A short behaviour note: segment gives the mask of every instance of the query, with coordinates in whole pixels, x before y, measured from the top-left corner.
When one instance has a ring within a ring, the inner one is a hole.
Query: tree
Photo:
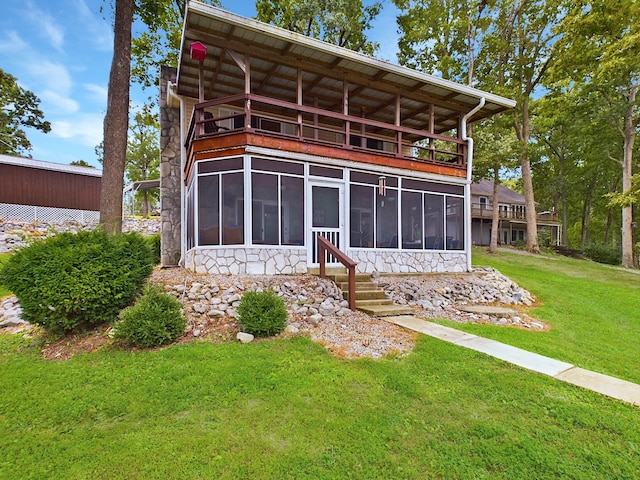
[[[516,168],[518,161],[518,150],[517,146],[518,142],[508,116],[501,115],[494,119],[484,121],[480,124],[474,126],[474,178],[488,178],[493,179],[492,203],[492,218],[489,253],[496,253],[498,245],[499,215],[499,203],[498,188],[501,183],[500,174],[501,170]]]
[[[22,127],[29,127],[47,133],[52,129],[48,121],[43,120],[44,114],[39,108],[40,99],[33,93],[20,87],[16,78],[0,68],[0,154],[20,155],[31,149],[31,145]]]
[[[160,66],[177,66],[181,40],[182,28],[187,0],[137,0],[136,7],[137,16],[145,27],[132,40],[132,79],[144,88],[157,87]],[[215,6],[220,6],[220,2],[216,0],[202,0],[206,3]]]
[[[576,2],[561,26],[566,33],[563,42],[559,43],[558,50],[562,52],[560,70],[567,78],[580,79],[586,91],[597,92],[606,99],[609,107],[605,115],[610,115],[622,142],[622,150],[602,152],[622,167],[622,194],[632,189],[632,179],[634,163],[634,147],[640,119],[638,92],[640,85],[640,3],[626,0],[584,0]],[[631,203],[622,203],[622,263],[626,268],[635,266],[633,252],[633,211]]]
[[[401,34],[399,41],[399,61],[403,65],[433,74],[440,74],[443,78],[473,85],[475,58],[481,37],[490,24],[490,19],[486,17],[487,7],[494,1],[482,0],[393,0],[394,4],[403,12],[396,18]]]
[[[533,186],[530,155],[531,123],[531,115],[530,108],[532,99],[556,57],[554,45],[558,39],[557,27],[564,13],[562,9],[562,0],[498,0],[489,15],[494,21],[484,40],[480,54],[483,58],[482,67],[482,76],[485,81],[498,86],[499,93],[514,98],[517,102],[513,118],[513,125],[520,144],[520,151],[519,155],[525,200],[527,228],[527,251],[539,252],[536,209]]]
[[[104,150],[103,171],[100,202],[100,224],[105,231],[111,234],[121,233],[122,227],[122,194],[124,183],[124,172],[126,157],[130,87],[131,55],[131,37],[134,7],[134,0],[116,0],[115,7],[114,42],[114,51],[109,80],[107,109],[104,124]]]
[[[141,111],[136,113],[134,117],[134,122],[129,128],[129,136],[127,152],[127,158],[125,170],[127,179],[132,182],[159,178],[159,171],[160,151],[158,142],[159,128],[157,118],[146,105]],[[142,199],[143,208],[142,212],[143,216],[148,216],[150,209],[150,197],[154,195],[145,189],[138,193]]]
[[[371,5],[364,6],[361,0],[257,0],[256,7],[258,20],[276,25],[283,28],[363,53],[373,55],[378,48],[378,44],[367,39],[366,33],[371,27],[371,23],[379,13],[382,7],[381,2],[376,2]]]
[[[76,166],[92,168],[96,168],[95,167],[84,160],[80,159],[80,160],[71,161],[69,165]]]

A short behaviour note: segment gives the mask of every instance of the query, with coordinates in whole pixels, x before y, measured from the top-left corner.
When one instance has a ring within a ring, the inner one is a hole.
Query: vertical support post
[[[303,78],[302,71],[299,67],[297,70],[297,105],[302,107],[303,103]],[[303,136],[303,118],[302,113],[299,109],[297,114],[298,132],[298,136],[301,140]]]
[[[347,116],[349,115],[349,85],[346,77],[343,81],[343,114]],[[346,119],[345,124],[345,146],[348,148],[350,145],[350,121]]]
[[[199,96],[199,103],[205,102],[204,101],[205,96],[204,93],[204,78],[203,67],[203,63],[204,62],[200,61],[198,66]]]
[[[395,116],[395,127],[401,127],[401,98],[399,94],[396,95]],[[399,129],[396,134],[397,140],[397,156],[400,156],[402,152],[402,133]]]
[[[245,67],[244,69],[245,77],[245,93],[247,97],[245,105],[245,122],[246,128],[251,129],[251,101],[249,97],[251,93],[251,76],[250,59],[249,55],[245,55],[244,63]]]

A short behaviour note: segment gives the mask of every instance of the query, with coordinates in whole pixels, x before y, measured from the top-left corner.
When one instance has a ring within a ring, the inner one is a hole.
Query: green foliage
[[[588,258],[599,263],[614,265],[620,265],[622,258],[620,248],[605,245],[592,243],[593,244],[586,245],[582,253]]]
[[[11,255],[12,254],[6,253],[2,253],[4,254],[0,254],[0,272],[2,269],[3,265],[7,262]],[[2,283],[1,276],[0,279],[0,299],[10,294],[10,291],[3,286]]]
[[[152,264],[155,265],[159,265],[161,261],[161,256],[160,252],[161,244],[161,238],[160,234],[152,234],[154,235],[145,236],[144,238],[151,252]]]
[[[284,329],[286,322],[288,316],[284,300],[271,290],[267,290],[262,292],[254,291],[246,292],[242,297],[237,310],[239,315],[239,321],[244,332],[252,334],[259,337],[266,337],[278,334]]]
[[[111,236],[100,230],[80,232],[76,234],[62,233],[42,241],[38,241],[17,251],[8,261],[0,272],[0,281],[18,297],[25,320],[40,325],[50,332],[63,333],[112,321],[119,311],[135,299],[152,270],[152,259],[150,250],[142,236],[136,233],[130,233]]]
[[[126,308],[120,312],[120,320],[115,326],[115,338],[124,340],[129,343],[141,347],[156,347],[173,341],[183,333],[187,322],[181,312],[181,304],[177,299],[165,293],[158,286],[148,285],[141,296],[134,305]]]
[[[39,108],[40,99],[33,93],[20,87],[16,78],[0,68],[0,154],[18,155],[31,149],[31,145],[22,127],[29,127],[47,133],[52,129],[49,122],[43,120],[44,114]]]
[[[366,36],[366,32],[372,27],[371,23],[379,13],[382,7],[381,2],[375,2],[369,5],[363,5],[362,0],[257,0],[256,5],[257,17],[260,21],[273,24],[288,30],[369,55],[373,55],[379,46],[376,42],[369,41]]]
[[[185,8],[187,0],[139,0],[136,4],[135,16],[143,27],[135,31],[132,40],[132,68],[131,72],[132,80],[146,88],[158,85],[158,73],[161,65],[177,66]],[[222,6],[218,0],[203,0],[204,3],[216,6]]]

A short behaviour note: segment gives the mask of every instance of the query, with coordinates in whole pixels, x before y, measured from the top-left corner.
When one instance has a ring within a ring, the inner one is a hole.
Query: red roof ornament
[[[190,49],[191,58],[199,62],[204,62],[206,55],[206,47],[202,42],[196,41],[191,44]]]

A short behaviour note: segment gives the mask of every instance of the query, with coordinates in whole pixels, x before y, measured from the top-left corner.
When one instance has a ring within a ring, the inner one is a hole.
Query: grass
[[[636,478],[640,457],[640,425],[637,408],[435,339],[421,336],[414,352],[407,357],[348,361],[331,356],[320,346],[304,338],[260,341],[248,345],[195,342],[152,351],[131,352],[104,350],[58,362],[42,360],[37,341],[2,334],[0,338],[0,479],[181,479],[185,478],[248,479],[475,479]],[[532,292],[543,302],[533,313],[553,326],[548,333],[538,333],[510,328],[455,324],[460,328],[602,372],[637,381],[638,343],[638,276],[626,271],[558,257],[542,258],[503,253],[490,257],[477,250],[474,256],[476,264],[491,264]]]
[[[631,381],[640,384],[640,371],[638,367],[640,330],[640,275],[630,271],[585,261],[558,256],[535,257],[514,253],[501,253],[489,255],[479,248],[473,251],[473,265],[490,265],[536,295],[541,305],[528,313],[551,324],[551,330],[544,333],[536,333],[518,329],[481,325],[465,325],[441,322],[465,331],[497,340],[585,368]]]
[[[640,459],[640,427],[636,408],[431,338],[421,337],[415,353],[400,359],[346,361],[331,356],[321,347],[305,339],[263,341],[249,345],[197,343],[138,353],[108,351],[78,356],[62,363],[42,360],[26,340],[5,336],[0,337],[0,367],[4,375],[0,387],[0,478],[131,479],[213,478],[220,479],[369,479],[480,478],[503,479],[534,478],[634,478]]]

